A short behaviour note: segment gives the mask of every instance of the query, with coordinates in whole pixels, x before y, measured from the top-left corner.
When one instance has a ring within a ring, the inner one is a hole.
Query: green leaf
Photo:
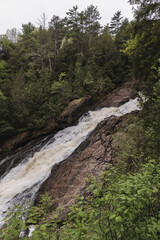
[[[116,217],[116,213],[115,215],[114,213],[110,215],[109,218],[111,220],[115,219]]]

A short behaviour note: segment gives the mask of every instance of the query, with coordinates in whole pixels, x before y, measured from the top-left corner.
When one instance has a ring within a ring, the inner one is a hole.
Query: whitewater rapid
[[[16,167],[10,170],[0,181],[0,220],[4,219],[3,211],[7,211],[8,207],[12,208],[14,204],[23,203],[28,199],[30,201],[34,199],[34,197],[40,186],[50,174],[52,168],[54,164],[58,163],[65,159],[72,154],[75,149],[81,144],[101,121],[108,117],[112,115],[119,116],[129,113],[135,110],[140,110],[138,98],[131,100],[118,108],[118,107],[103,108],[100,110],[94,111],[90,111],[82,116],[76,126],[72,126],[60,131],[56,134],[37,152],[31,157],[24,161],[22,160],[20,164]]]

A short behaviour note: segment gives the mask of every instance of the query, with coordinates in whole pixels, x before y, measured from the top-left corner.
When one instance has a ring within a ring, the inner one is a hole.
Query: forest
[[[91,5],[79,12],[78,6],[74,6],[66,12],[66,17],[62,19],[54,14],[48,24],[44,13],[40,18],[38,28],[31,23],[22,25],[21,33],[17,29],[7,30],[6,35],[0,36],[0,139],[3,141],[19,133],[43,128],[47,120],[52,118],[59,119],[60,114],[70,101],[85,96],[91,96],[94,103],[102,96],[129,80],[137,80],[139,89],[142,89],[147,101],[142,103],[143,109],[133,121],[132,129],[128,129],[131,138],[126,140],[134,145],[134,151],[130,151],[130,145],[122,150],[119,164],[103,174],[100,182],[93,178],[89,179],[89,189],[92,193],[88,198],[80,197],[73,205],[65,222],[61,223],[58,217],[47,216],[53,203],[49,195],[43,195],[40,206],[33,206],[28,214],[28,222],[24,223],[17,215],[26,211],[17,206],[17,213],[12,213],[13,217],[8,219],[8,226],[2,230],[2,240],[18,239],[20,226],[25,230],[28,223],[38,224],[30,239],[77,239],[140,240],[156,240],[160,239],[160,122],[160,5],[159,0],[129,0],[128,2],[133,6],[134,20],[130,21],[118,11],[112,17],[111,22],[102,27],[100,21],[101,17],[97,7]],[[135,162],[134,167],[128,167],[131,162]],[[27,235],[24,239],[28,239]]]
[[[1,36],[0,41],[0,129],[0,138],[4,139],[26,130],[30,131],[42,128],[45,124],[46,120],[54,117],[57,119],[60,113],[67,104],[72,100],[82,96],[91,95],[95,101],[100,96],[107,93],[112,89],[124,82],[133,78],[141,82],[146,82],[150,77],[150,82],[154,81],[151,75],[155,74],[153,68],[158,66],[159,48],[159,26],[157,4],[150,4],[152,9],[140,9],[136,16],[136,20],[130,22],[122,17],[120,11],[116,12],[111,20],[111,23],[103,27],[100,24],[100,15],[97,8],[92,5],[80,13],[77,6],[75,6],[67,12],[64,19],[54,15],[48,24],[46,22],[46,17],[44,13],[39,20],[39,28],[35,27],[32,23],[24,24],[20,34],[17,29],[7,30],[6,35]]]

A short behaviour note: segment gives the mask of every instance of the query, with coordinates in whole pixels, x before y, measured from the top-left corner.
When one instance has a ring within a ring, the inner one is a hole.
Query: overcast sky
[[[31,22],[36,25],[37,21],[44,12],[48,18],[49,22],[53,15],[59,15],[62,19],[65,15],[65,13],[75,5],[78,5],[80,11],[84,9],[91,4],[98,7],[98,9],[102,18],[101,20],[101,24],[104,25],[110,22],[111,18],[115,12],[120,11],[122,12],[122,16],[129,18],[129,20],[132,20],[133,16],[132,12],[131,7],[128,2],[128,0],[5,0],[3,1],[1,0],[0,9],[0,34],[5,34],[7,29],[16,28],[20,30],[22,25]]]

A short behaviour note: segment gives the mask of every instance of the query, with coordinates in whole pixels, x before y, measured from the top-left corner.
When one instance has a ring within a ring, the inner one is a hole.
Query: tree
[[[126,43],[126,42],[130,37],[130,35],[128,31],[129,24],[130,24],[128,19],[126,18],[122,20],[121,25],[118,31],[115,36],[115,43],[119,50],[120,48],[120,50],[123,49]]]
[[[156,65],[157,61],[160,56],[159,42],[160,40],[160,33],[159,29],[160,25],[160,21],[153,22],[151,21],[149,22],[133,22],[130,26],[130,37],[127,41],[126,44],[126,48],[124,49],[124,53],[126,53],[129,57],[131,59],[135,77],[140,80],[143,81],[147,81],[147,80],[150,75],[151,69],[153,65]]]
[[[13,43],[17,43],[18,35],[19,35],[19,31],[15,28],[14,28],[10,30],[9,29],[6,31],[6,35],[9,40]]]
[[[157,61],[160,56],[159,42],[160,40],[160,30],[159,32],[160,24],[160,5],[159,1],[155,0],[133,0],[128,1],[133,5],[137,3],[139,8],[135,9],[135,14],[136,20],[131,23],[128,29],[131,37],[127,40],[126,45],[124,52],[128,55],[132,62],[134,71],[134,75],[137,79],[141,79],[141,81],[145,80],[145,81],[149,78],[152,66],[156,65]]]
[[[117,11],[114,15],[111,20],[110,27],[111,30],[110,31],[114,37],[116,34],[117,34],[120,29],[120,25],[121,27],[123,17],[121,15],[121,11]]]
[[[42,13],[42,14],[38,20],[37,24],[44,30],[46,30],[48,26],[47,25],[47,17],[45,13]]]
[[[9,53],[11,49],[13,44],[12,43],[8,38],[6,35],[0,35],[0,59],[7,60],[9,57]]]
[[[78,7],[76,4],[72,9],[68,9],[70,10],[66,13],[68,17],[68,21],[67,23],[68,29],[70,32],[74,32],[77,31],[77,30],[79,26],[79,18]]]
[[[136,5],[137,8],[134,9],[134,14],[137,20],[158,20],[160,16],[160,4],[159,0],[129,0],[128,2],[132,5]]]
[[[68,9],[70,10],[66,13],[67,15],[67,34],[69,38],[72,38],[73,42],[73,48],[77,49],[76,50],[76,53],[79,53],[81,49],[80,44],[81,46],[81,41],[80,24],[80,19],[78,10],[78,6],[76,4],[72,9]]]
[[[54,43],[53,49],[54,53],[55,61],[56,63],[57,55],[58,54],[61,44],[61,43],[65,33],[64,24],[64,20],[62,19],[58,16],[54,15],[49,23],[49,32],[50,30],[51,39],[53,39]]]
[[[5,81],[9,78],[8,69],[7,62],[4,60],[0,60],[0,88],[2,86]]]
[[[159,154],[160,144],[160,135],[156,133],[160,132],[160,120],[159,122],[160,116],[160,59],[158,60],[158,64],[159,66],[156,68],[152,68],[152,73],[155,79],[156,84],[155,82],[154,84],[149,82],[148,86],[146,93],[147,101],[143,104],[143,108],[144,108],[141,114],[141,117],[143,122],[143,126],[145,130],[146,136],[147,136],[145,140],[145,148],[144,152],[147,157],[149,156],[155,158],[160,155]]]
[[[91,5],[89,6],[88,6],[84,13],[85,15],[85,26],[86,32],[88,36],[88,46],[90,46],[93,40],[93,37],[98,36],[98,35],[100,32],[101,27],[99,21],[101,19],[98,9],[92,5]]]

